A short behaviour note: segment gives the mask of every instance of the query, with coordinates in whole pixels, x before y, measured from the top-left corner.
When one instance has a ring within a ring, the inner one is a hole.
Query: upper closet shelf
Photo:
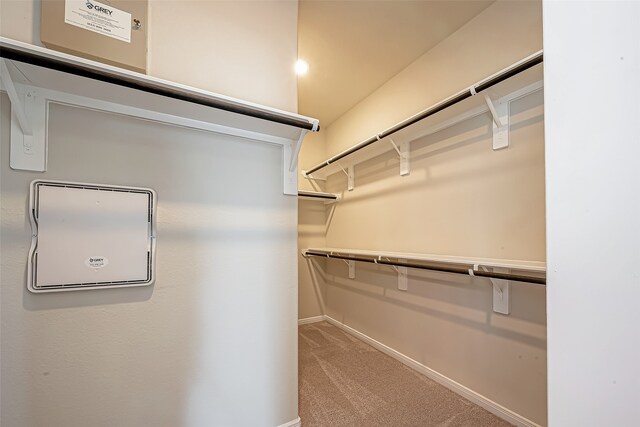
[[[349,189],[353,188],[353,166],[391,150],[397,151],[400,161],[400,175],[409,175],[410,142],[422,137],[433,134],[476,116],[487,114],[493,121],[493,146],[495,150],[508,147],[509,141],[509,103],[513,101],[543,88],[543,52],[539,51],[506,68],[381,132],[353,146],[317,165],[303,172],[305,178],[322,180],[335,173],[344,172],[349,178]]]
[[[49,104],[54,103],[130,116],[163,123],[280,145],[284,146],[284,185],[286,194],[297,195],[297,160],[302,140],[308,131],[317,131],[320,123],[315,119],[214,93],[44,48],[0,37],[0,65],[2,88],[9,95],[12,105],[12,135],[11,168],[38,171],[46,171],[46,125]]]

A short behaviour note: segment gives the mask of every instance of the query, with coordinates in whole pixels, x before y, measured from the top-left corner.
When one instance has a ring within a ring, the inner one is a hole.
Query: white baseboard
[[[317,316],[301,319],[298,320],[298,324],[301,325],[307,324],[320,322],[325,320],[325,316],[323,315],[319,315],[321,316]]]
[[[324,314],[323,319],[346,332],[358,338],[366,343],[435,381],[451,390],[508,422],[520,427],[539,427],[541,426],[528,419],[514,412],[478,393],[449,378],[411,358],[340,322]]]
[[[277,427],[300,427],[301,425],[301,420],[299,416],[298,418],[288,422]]]

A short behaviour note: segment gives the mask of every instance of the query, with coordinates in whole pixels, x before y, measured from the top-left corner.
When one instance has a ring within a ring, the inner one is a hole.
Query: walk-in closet
[[[302,407],[314,425],[393,425],[387,407],[403,408],[393,416],[400,425],[546,425],[546,315],[544,77],[541,3],[472,3],[436,12],[435,3],[414,4],[388,11],[382,4],[366,9],[393,28],[418,13],[427,21],[403,34],[414,49],[418,38],[426,50],[403,67],[396,63],[389,79],[378,84],[358,102],[328,120],[320,116],[321,130],[301,152],[299,231],[300,394]],[[339,47],[327,52],[304,29],[333,14],[344,15],[343,5],[301,4],[300,55],[321,66],[340,55]],[[366,37],[351,39],[336,33],[326,36],[347,39],[342,53],[376,48],[383,58],[387,34],[361,21],[342,31],[365,32]],[[304,113],[315,104],[313,75],[300,77],[300,111]],[[407,367],[424,377],[423,382],[397,381]],[[501,50],[486,41],[508,34]],[[436,20],[449,34],[428,32]],[[371,362],[374,353],[382,352],[388,360]],[[391,67],[371,57],[370,67]],[[352,336],[369,346],[364,354],[360,343],[351,343]],[[349,94],[334,93],[337,103]]]
[[[481,0],[134,0],[0,0],[0,423],[1,427],[633,427],[640,418],[640,341],[637,302],[640,297],[640,181],[638,127],[640,120],[640,1]]]

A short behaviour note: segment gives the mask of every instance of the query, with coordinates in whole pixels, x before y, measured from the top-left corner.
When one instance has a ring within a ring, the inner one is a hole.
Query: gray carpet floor
[[[326,322],[299,326],[299,412],[303,427],[329,427],[352,426],[365,427],[388,426],[486,427],[502,427],[511,425],[478,406],[332,325]]]

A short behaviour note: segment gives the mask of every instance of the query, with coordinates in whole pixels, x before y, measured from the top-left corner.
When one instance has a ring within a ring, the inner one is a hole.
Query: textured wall
[[[183,0],[179,1],[151,0],[149,17],[150,23],[148,71],[151,75],[290,111],[297,111],[297,95],[294,65],[297,54],[297,1],[252,0],[248,1],[201,1]]]
[[[297,373],[296,198],[282,196],[282,148],[84,111],[55,107],[51,119],[49,171],[43,175],[9,170],[9,105],[3,94],[1,145],[1,215],[2,427],[68,426],[170,426],[275,426],[297,418]],[[25,212],[29,181],[42,178],[148,186],[159,192],[157,281],[153,287],[41,295],[26,292],[25,268],[30,232]],[[149,74],[295,112],[297,89],[292,66],[296,58],[297,28],[297,2],[246,2],[150,1]],[[0,35],[39,45],[39,0],[1,0]],[[98,122],[96,130],[87,126]]]
[[[70,107],[53,105],[49,124],[49,170],[42,174],[9,169],[9,102],[2,95],[1,174],[1,365],[2,427],[75,426],[133,427],[146,426],[258,426],[273,427],[297,418],[297,331],[296,246],[296,198],[282,195],[282,152],[279,146],[241,140]],[[28,183],[37,178],[142,186],[155,189],[158,195],[157,280],[152,287],[43,294],[31,294],[26,290],[25,275],[31,232],[27,214]]]

